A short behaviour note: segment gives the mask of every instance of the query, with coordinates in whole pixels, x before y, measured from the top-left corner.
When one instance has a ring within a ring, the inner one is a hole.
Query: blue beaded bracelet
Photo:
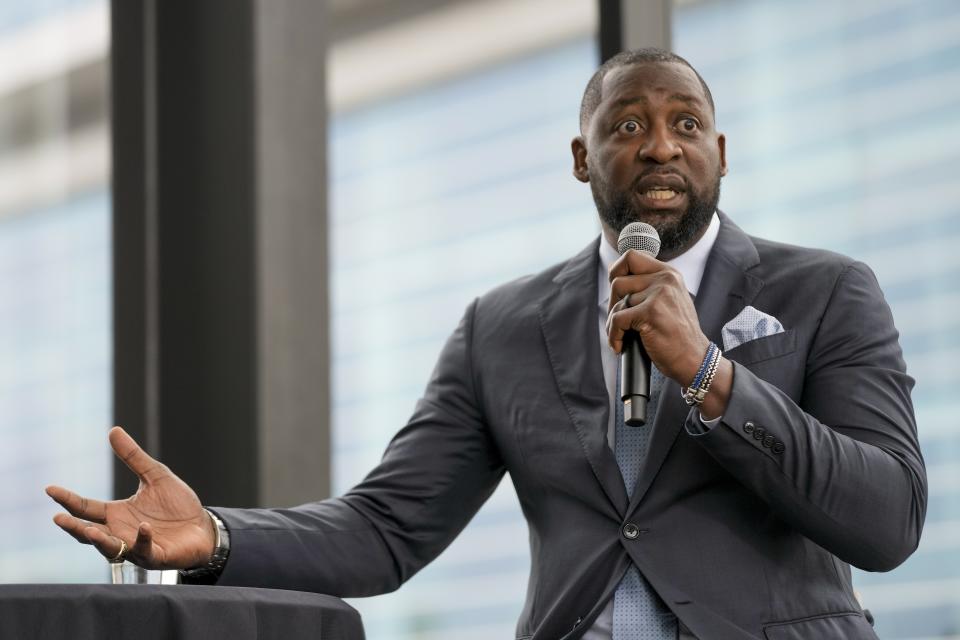
[[[702,404],[717,371],[722,354],[722,352],[715,344],[711,342],[708,347],[706,354],[699,370],[692,384],[687,388],[681,390],[681,395],[689,406]]]
[[[717,347],[714,343],[710,342],[704,358],[698,371],[694,379],[689,388],[697,389],[701,385],[709,367],[714,351]]]

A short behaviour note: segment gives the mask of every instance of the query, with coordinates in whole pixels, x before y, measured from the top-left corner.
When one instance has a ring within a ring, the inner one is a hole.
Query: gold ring
[[[121,545],[120,550],[116,556],[107,560],[111,563],[120,563],[124,562],[126,553],[127,553],[128,549],[127,545],[124,540],[120,539]]]

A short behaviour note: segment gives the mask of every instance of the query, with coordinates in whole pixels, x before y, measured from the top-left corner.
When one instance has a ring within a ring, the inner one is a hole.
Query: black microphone
[[[621,378],[620,391],[624,412],[624,420],[627,425],[637,427],[645,425],[647,421],[646,412],[650,389],[651,363],[638,334],[631,330],[624,333],[623,348],[621,355]],[[633,222],[624,227],[619,236],[618,243],[618,250],[621,255],[630,249],[640,251],[654,257],[659,254],[661,243],[658,233],[651,225],[641,222]]]

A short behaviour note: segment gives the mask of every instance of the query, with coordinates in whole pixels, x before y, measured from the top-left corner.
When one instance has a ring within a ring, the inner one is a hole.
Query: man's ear
[[[571,143],[571,148],[573,156],[573,176],[580,181],[585,183],[589,182],[589,173],[587,165],[587,150],[585,142],[582,136],[576,136]]]
[[[720,156],[720,172],[721,176],[727,175],[727,165],[725,155],[725,137],[723,134],[719,134],[717,140],[718,147]]]

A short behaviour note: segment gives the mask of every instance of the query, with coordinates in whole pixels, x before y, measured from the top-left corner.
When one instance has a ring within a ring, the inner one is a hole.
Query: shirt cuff
[[[704,418],[698,410],[697,415],[698,421],[704,425],[707,430],[711,429],[717,425],[722,419],[723,415],[719,416],[716,418],[708,420]]]
[[[714,428],[722,419],[722,415],[716,418],[708,420],[704,419],[699,410],[694,410],[692,418],[687,421],[687,430],[690,435],[695,436],[704,435]]]

